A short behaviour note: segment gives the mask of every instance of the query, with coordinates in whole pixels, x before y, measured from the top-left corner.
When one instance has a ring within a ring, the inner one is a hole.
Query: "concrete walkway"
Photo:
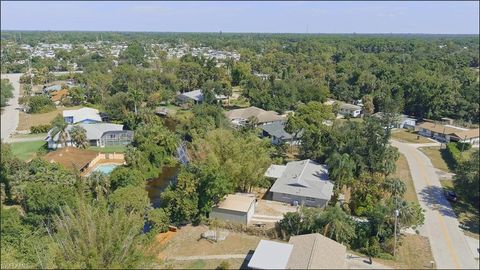
[[[434,259],[436,263],[436,267],[440,269],[478,269],[478,265],[462,231],[459,226],[460,225],[452,209],[450,204],[443,195],[443,190],[438,176],[429,158],[422,153],[418,148],[419,147],[440,145],[439,143],[415,144],[402,143],[397,141],[392,141],[392,145],[398,148],[400,153],[404,154],[407,160],[420,204],[425,211],[425,223],[422,228],[429,239]]]
[[[1,114],[1,133],[0,137],[3,141],[10,136],[16,129],[18,125],[19,119],[19,112],[18,108],[19,108],[18,100],[20,96],[20,85],[19,80],[22,74],[18,73],[16,74],[1,74],[1,78],[3,79],[6,78],[7,80],[8,78],[14,89],[13,93],[13,97],[8,101],[8,105],[4,108]]]

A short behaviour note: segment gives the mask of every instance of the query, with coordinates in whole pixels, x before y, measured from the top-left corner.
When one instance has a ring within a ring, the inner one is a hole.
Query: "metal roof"
[[[285,121],[277,121],[275,122],[259,126],[259,128],[266,132],[271,136],[273,136],[279,139],[286,140],[291,140],[293,137],[293,135],[285,131]],[[302,130],[297,134],[296,138],[300,138],[303,134],[303,130]]]
[[[236,211],[245,213],[249,211],[250,208],[255,201],[255,196],[253,195],[247,195],[229,194],[224,200],[220,201],[216,207],[214,208]]]
[[[293,249],[293,245],[289,244],[271,241],[265,240],[261,240],[258,245],[253,255],[248,264],[248,268],[261,269],[286,269],[288,261]]]

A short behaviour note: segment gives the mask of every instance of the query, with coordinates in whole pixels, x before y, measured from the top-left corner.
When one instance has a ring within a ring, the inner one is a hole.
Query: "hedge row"
[[[31,133],[35,134],[42,133],[46,133],[50,130],[52,126],[49,124],[45,124],[47,125],[42,125],[32,126],[30,129]]]
[[[452,166],[453,165],[455,169],[461,161],[462,159],[462,155],[460,150],[458,147],[458,143],[452,142],[451,143],[447,143],[446,148],[446,152],[448,156],[449,160],[450,158],[452,162]]]

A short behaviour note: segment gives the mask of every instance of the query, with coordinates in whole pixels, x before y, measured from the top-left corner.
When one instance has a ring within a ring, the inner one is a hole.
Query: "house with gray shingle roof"
[[[308,159],[306,160],[289,162],[285,166],[273,165],[267,170],[264,176],[277,179],[270,189],[272,196],[272,200],[293,204],[318,207],[325,207],[332,196],[334,184],[328,178],[328,170],[326,165],[320,164],[314,161]]]
[[[346,269],[346,246],[343,245],[329,238],[317,233],[292,236],[288,243],[284,243],[266,240],[261,240],[258,245],[247,266],[253,269]]]
[[[299,138],[303,135],[303,129],[297,134],[291,134],[285,131],[285,121],[277,121],[271,123],[259,126],[262,131],[262,136],[270,138],[272,143],[276,145],[285,143],[288,144],[296,145],[300,144]]]

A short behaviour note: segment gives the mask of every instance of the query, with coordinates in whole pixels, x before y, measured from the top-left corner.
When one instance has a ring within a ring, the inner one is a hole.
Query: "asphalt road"
[[[14,88],[14,93],[13,91],[14,96],[9,100],[7,105],[2,112],[1,117],[1,139],[3,140],[9,137],[16,129],[18,125],[19,120],[18,99],[20,95],[20,85],[19,81],[21,74],[1,74],[1,79],[5,78],[9,79],[12,84]]]
[[[464,234],[458,225],[460,225],[452,209],[450,204],[443,195],[443,190],[438,176],[429,158],[416,148],[424,145],[403,143],[392,140],[392,145],[398,148],[400,153],[404,154],[409,165],[416,192],[421,206],[425,211],[425,223],[423,228],[429,239],[434,259],[436,263],[436,268],[441,269],[479,269],[479,263],[474,259],[474,255],[467,242]]]

